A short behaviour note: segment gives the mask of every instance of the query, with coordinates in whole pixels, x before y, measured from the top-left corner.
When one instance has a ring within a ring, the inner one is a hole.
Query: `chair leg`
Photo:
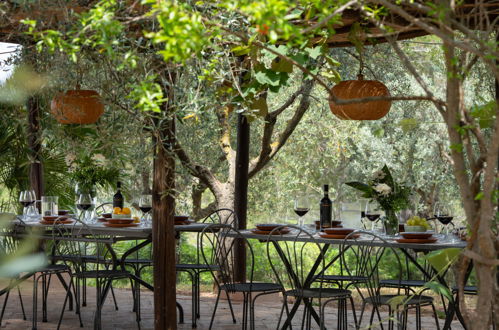
[[[218,291],[216,300],[210,323],[209,329],[211,330],[213,325],[213,323],[217,309],[220,296],[221,292],[221,290],[222,289],[218,288]],[[228,296],[228,293],[227,294]]]
[[[46,275],[42,275],[42,322],[47,322],[47,306],[46,304],[47,300],[46,296],[47,292],[47,282]]]
[[[418,304],[416,307],[416,330],[421,330],[421,318],[420,307]]]
[[[10,293],[10,288],[9,288],[6,293],[6,294],[3,305],[0,317],[0,327],[3,319],[4,315],[4,314],[8,300]],[[10,284],[9,285],[10,287]]]
[[[357,318],[356,313],[354,301],[352,297],[351,295],[349,298],[351,304],[354,321],[355,327],[357,329],[359,329],[359,326],[357,322]]]
[[[433,312],[434,317],[437,329],[438,330],[440,330],[439,320],[438,319],[435,307],[433,303],[431,305]]]
[[[233,320],[234,325],[237,322],[235,316],[233,308],[231,301],[231,299],[228,292],[226,291],[225,291],[227,298],[229,306]]]
[[[117,311],[119,310],[116,299],[113,287],[112,282],[111,283],[110,289],[112,296],[116,312]]]
[[[37,277],[35,274],[34,278],[33,287],[33,309],[32,326],[32,330],[36,330],[37,328],[37,311],[38,291],[38,280],[40,279],[41,275]]]
[[[19,285],[17,285],[17,289],[20,302],[22,312],[23,316],[23,320],[27,320],[25,312],[24,305],[20,289]],[[1,320],[0,318],[0,322],[1,324]]]
[[[277,326],[276,328],[279,329],[280,327],[280,325],[285,308],[286,308],[287,311],[287,299],[285,295],[283,295],[284,300],[283,303],[280,314]],[[289,315],[289,312],[286,313]]]
[[[365,311],[366,303],[363,301],[362,303],[361,312],[359,317],[358,324],[357,328],[360,329],[361,324],[364,312]]]

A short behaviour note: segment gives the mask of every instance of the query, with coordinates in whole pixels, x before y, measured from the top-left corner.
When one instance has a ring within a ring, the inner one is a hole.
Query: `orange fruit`
[[[114,207],[113,212],[115,214],[121,214],[122,210],[120,207]]]
[[[131,210],[127,207],[124,207],[122,210],[122,214],[128,215],[131,214]]]

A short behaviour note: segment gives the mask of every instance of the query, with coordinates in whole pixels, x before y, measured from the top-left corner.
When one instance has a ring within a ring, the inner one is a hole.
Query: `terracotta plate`
[[[403,238],[395,240],[399,243],[416,243],[421,244],[430,243],[434,243],[438,240],[437,238],[419,239],[410,239]]]
[[[334,227],[332,228],[325,228],[324,231],[326,234],[331,235],[343,235],[345,236],[355,231],[355,229]]]
[[[321,238],[334,239],[345,239],[348,235],[349,234],[328,234],[320,232],[319,231],[319,235]],[[350,240],[352,238],[356,238],[360,237],[360,234],[355,234],[350,236],[349,237]]]
[[[285,225],[283,224],[279,224],[276,223],[272,224],[256,224],[256,228],[259,230],[264,231],[270,231],[274,229],[275,228],[280,227]]]
[[[99,217],[98,220],[100,222],[107,222],[108,220],[108,218],[103,217]]]
[[[66,219],[62,220],[52,221],[48,221],[40,220],[39,223],[42,224],[46,225],[63,224],[70,224],[74,222],[73,220],[69,219]]]
[[[126,227],[135,227],[139,225],[138,223],[130,223],[126,224],[112,223],[107,222],[103,224],[104,226],[109,227],[119,228]]]
[[[107,222],[113,224],[128,224],[133,223],[134,219],[107,219]]]
[[[430,238],[433,234],[432,232],[421,233],[415,232],[403,232],[399,234],[404,237],[402,238],[409,239],[426,239]]]
[[[254,234],[261,235],[268,235],[272,232],[272,236],[273,235],[275,235],[286,234],[290,232],[290,230],[288,229],[283,229],[279,231],[274,231],[273,233],[271,230],[266,231],[264,230],[254,229],[249,230]]]

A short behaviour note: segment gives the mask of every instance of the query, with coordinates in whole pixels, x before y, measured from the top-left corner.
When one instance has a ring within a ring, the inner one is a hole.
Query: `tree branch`
[[[262,150],[259,156],[250,162],[249,175],[250,179],[252,177],[260,170],[273,158],[286,142],[289,137],[297,126],[306,111],[310,105],[310,94],[314,84],[314,80],[306,80],[303,85],[302,97],[299,104],[296,109],[292,118],[287,123],[286,127],[279,136],[276,142],[270,143],[271,136],[274,124],[276,123],[266,125],[267,127],[267,133],[264,129],[264,135],[262,139]]]

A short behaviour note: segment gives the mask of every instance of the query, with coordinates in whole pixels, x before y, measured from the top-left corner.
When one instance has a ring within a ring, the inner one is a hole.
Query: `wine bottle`
[[[329,186],[327,184],[325,185],[324,186],[324,197],[321,199],[320,204],[320,223],[321,231],[323,228],[327,228],[331,227],[332,219],[332,202],[329,198],[328,193]]]
[[[115,195],[114,193],[113,200],[113,208],[117,207],[122,208],[123,208],[124,204],[124,200],[123,196],[121,192],[121,182],[118,181],[117,184],[117,191]]]

